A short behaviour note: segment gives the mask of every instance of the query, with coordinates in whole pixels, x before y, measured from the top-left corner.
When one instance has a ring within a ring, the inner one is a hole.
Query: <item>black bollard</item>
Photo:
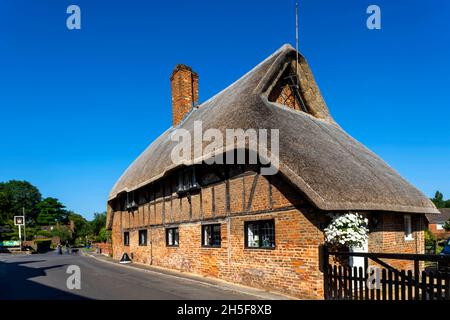
[[[122,264],[128,264],[132,262],[127,253],[124,253],[119,263]]]

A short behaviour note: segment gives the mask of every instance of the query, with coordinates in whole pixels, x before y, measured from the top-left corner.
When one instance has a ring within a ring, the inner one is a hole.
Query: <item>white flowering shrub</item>
[[[361,247],[367,242],[369,230],[368,227],[368,219],[357,213],[348,213],[341,215],[334,215],[332,221],[324,231],[325,233],[326,242],[333,245],[353,247]]]

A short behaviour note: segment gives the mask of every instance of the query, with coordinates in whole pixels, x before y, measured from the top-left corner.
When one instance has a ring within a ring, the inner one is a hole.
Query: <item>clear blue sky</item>
[[[169,76],[176,62],[188,64],[200,73],[200,100],[204,101],[237,79],[284,43],[294,43],[295,29],[294,0],[276,1],[249,0],[212,1],[70,0],[1,0],[0,5],[0,181],[14,179],[27,180],[39,187],[44,196],[55,196],[70,208],[90,218],[93,212],[105,210],[107,196],[115,181],[148,144],[169,127],[171,122],[171,108]],[[309,62],[332,115],[346,131],[373,150],[422,191],[431,197],[438,188],[450,199],[450,0],[345,0],[301,0],[301,30],[300,49]],[[69,31],[66,27],[66,7],[71,4],[80,5],[82,13],[82,31]],[[382,11],[382,31],[371,31],[366,28],[366,8],[371,4],[378,4]]]

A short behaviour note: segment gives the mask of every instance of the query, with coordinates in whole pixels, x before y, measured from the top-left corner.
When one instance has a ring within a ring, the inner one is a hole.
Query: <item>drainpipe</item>
[[[152,235],[152,228],[150,228],[150,265],[154,264],[153,263],[153,254],[152,250],[153,246]]]

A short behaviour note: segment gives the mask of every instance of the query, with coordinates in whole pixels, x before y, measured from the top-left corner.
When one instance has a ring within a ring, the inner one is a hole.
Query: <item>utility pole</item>
[[[21,229],[21,225],[18,225],[19,237],[20,247],[20,251],[22,251],[22,240]]]
[[[23,214],[24,222],[23,220],[24,232],[24,241],[26,241],[26,218],[25,213],[25,209],[23,206]]]

